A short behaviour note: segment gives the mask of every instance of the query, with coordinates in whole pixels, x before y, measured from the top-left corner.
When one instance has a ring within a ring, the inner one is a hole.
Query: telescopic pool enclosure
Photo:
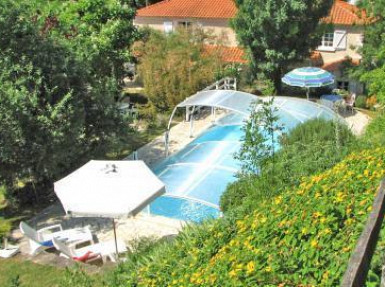
[[[155,173],[166,185],[166,193],[148,206],[149,213],[183,220],[200,221],[209,217],[216,217],[220,216],[219,203],[220,197],[225,190],[227,185],[235,180],[235,176],[240,169],[240,163],[234,159],[234,154],[239,151],[243,135],[242,126],[250,115],[252,103],[269,100],[269,97],[261,97],[243,92],[231,90],[210,90],[200,92],[188,98],[177,106],[172,114],[166,134],[166,153],[169,139],[172,135],[170,129],[172,119],[177,109],[181,108],[185,109],[188,115],[192,115],[196,109],[203,107],[211,108],[213,122],[212,126],[198,136],[189,144],[175,154],[168,157],[153,167]],[[314,118],[343,121],[338,115],[328,108],[312,102],[300,99],[287,97],[275,97],[273,104],[277,109],[278,123],[284,126],[286,132],[301,123]],[[194,116],[188,116],[192,135]],[[223,111],[217,118],[215,111],[219,109]]]

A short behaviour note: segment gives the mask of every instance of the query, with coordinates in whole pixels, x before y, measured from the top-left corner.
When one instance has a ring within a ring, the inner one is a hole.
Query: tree
[[[127,120],[122,117],[116,108],[115,98],[119,97],[120,91],[118,84],[123,73],[122,64],[129,59],[126,46],[120,43],[119,36],[125,39],[131,35],[127,45],[135,38],[135,30],[132,25],[121,24],[121,19],[115,19],[111,11],[120,7],[109,5],[113,3],[126,3],[117,1],[90,1],[87,7],[87,1],[49,2],[56,5],[44,7],[45,2],[30,4],[26,1],[13,1],[7,0],[0,3],[1,16],[0,21],[0,119],[0,180],[6,184],[10,195],[18,189],[18,185],[28,184],[32,186],[47,184],[87,161],[91,157],[102,157],[116,139],[126,138],[130,131]],[[77,28],[72,29],[73,34],[69,35],[68,23],[77,23]],[[84,16],[79,19],[75,19],[76,12]],[[103,4],[108,12],[103,14]],[[72,11],[66,14],[62,11]],[[130,23],[130,17],[126,21]]]
[[[231,23],[236,32],[239,41],[248,51],[252,67],[255,74],[261,74],[273,81],[278,93],[281,89],[281,78],[283,74],[291,65],[308,57],[311,51],[319,44],[321,36],[326,26],[320,24],[321,19],[327,15],[333,3],[333,0],[249,0],[236,0],[235,2],[238,8],[237,14]]]
[[[251,113],[249,118],[246,123],[242,128],[244,132],[244,136],[242,140],[242,144],[239,152],[235,156],[235,158],[241,161],[243,174],[253,174],[262,168],[262,162],[268,158],[274,159],[274,155],[276,150],[277,140],[277,136],[283,131],[283,127],[278,123],[279,117],[277,114],[278,109],[274,105],[274,97],[272,97],[266,101],[256,101],[251,107]],[[274,173],[274,167],[271,172]]]
[[[368,24],[365,29],[364,40],[364,44],[361,52],[363,57],[360,66],[355,70],[354,74],[359,76],[360,80],[367,84],[369,94],[375,95],[380,103],[385,104],[385,85],[383,80],[385,76],[385,39],[383,36],[385,33],[385,0],[371,1],[365,0],[360,2],[361,8],[364,8],[373,21]]]
[[[143,81],[146,94],[153,105],[160,111],[168,111],[187,97],[190,96],[214,81],[215,74],[218,64],[214,55],[207,53],[204,47],[204,35],[199,30],[189,31],[181,29],[174,33],[166,35],[156,31],[151,31],[148,40],[142,43],[142,46],[139,50],[141,55],[139,59],[139,74]]]

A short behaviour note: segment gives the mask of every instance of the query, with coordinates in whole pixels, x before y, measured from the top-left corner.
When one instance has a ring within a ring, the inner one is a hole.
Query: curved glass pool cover
[[[220,118],[208,129],[196,137],[193,141],[178,152],[155,165],[152,169],[166,185],[166,194],[152,202],[148,209],[151,214],[198,222],[206,218],[220,216],[219,200],[227,185],[235,180],[235,176],[240,168],[240,164],[233,157],[240,147],[243,134],[241,127],[250,114],[250,105],[257,100],[265,101],[269,98],[256,96],[247,93],[229,90],[211,90],[198,93],[179,104],[176,108],[197,107],[208,107],[224,109],[230,111]],[[317,118],[343,120],[329,108],[305,100],[287,97],[275,97],[274,102],[279,118],[279,124],[284,126],[286,132],[301,123],[313,118]]]

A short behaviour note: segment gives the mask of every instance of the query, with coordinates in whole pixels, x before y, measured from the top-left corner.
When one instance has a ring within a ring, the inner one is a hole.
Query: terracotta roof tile
[[[219,18],[226,19],[233,18],[235,15],[237,10],[235,5],[232,0],[165,0],[160,2],[138,10],[137,12],[137,16],[144,17],[170,17],[203,18]]]
[[[208,18],[229,19],[234,17],[237,11],[236,7],[233,0],[165,0],[138,10],[137,12],[137,16],[144,17],[168,17],[191,18]],[[345,25],[362,24],[367,20],[365,11],[360,10],[357,6],[353,5],[341,0],[336,0],[331,10],[330,15],[324,20],[336,24]]]
[[[224,62],[233,63],[239,63],[243,64],[247,63],[247,60],[245,59],[245,55],[244,51],[240,48],[239,47],[235,47],[219,46],[208,45],[206,46],[205,46],[207,53],[218,53]]]
[[[346,25],[363,24],[368,21],[365,11],[360,9],[356,6],[341,0],[336,0],[333,5],[329,17],[325,18],[325,22],[342,25]]]

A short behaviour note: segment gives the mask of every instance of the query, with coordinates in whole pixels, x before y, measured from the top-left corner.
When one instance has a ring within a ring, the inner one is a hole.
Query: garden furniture
[[[87,240],[93,240],[92,234],[88,227],[83,228],[79,228],[64,230],[60,224],[50,226],[37,230],[34,229],[26,223],[22,221],[20,224],[20,229],[23,234],[28,238],[30,247],[30,254],[34,255],[43,250],[48,249],[54,247],[53,242],[53,238],[68,243]]]
[[[94,243],[90,241],[75,242],[71,244],[66,244],[62,241],[57,239],[58,238],[53,238],[53,243],[56,249],[61,252],[61,256],[73,259],[73,260],[85,263],[89,263],[101,259],[104,263],[108,257],[112,262],[117,262],[118,258],[116,251],[115,241],[112,240],[107,242]],[[116,243],[117,245],[118,254],[125,253],[129,250],[127,248],[123,241],[118,240]]]

